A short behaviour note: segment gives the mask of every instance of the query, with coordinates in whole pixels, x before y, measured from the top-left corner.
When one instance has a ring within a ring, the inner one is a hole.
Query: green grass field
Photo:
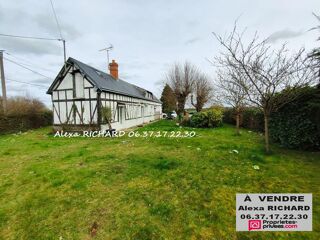
[[[141,240],[156,239],[320,239],[320,153],[302,152],[282,149],[273,145],[273,154],[265,155],[263,149],[263,139],[261,135],[242,129],[242,136],[235,136],[233,127],[225,126],[217,129],[196,129],[197,136],[190,138],[69,138],[54,138],[49,134],[50,128],[39,129],[18,135],[10,135],[0,136],[0,239],[30,239],[34,240],[49,239],[137,239]],[[247,192],[268,193],[313,193],[313,232],[235,232],[235,194]],[[138,131],[191,130],[177,127],[173,122],[164,120],[147,126]],[[253,165],[258,165],[260,169],[254,169]],[[231,151],[239,150],[238,154]]]

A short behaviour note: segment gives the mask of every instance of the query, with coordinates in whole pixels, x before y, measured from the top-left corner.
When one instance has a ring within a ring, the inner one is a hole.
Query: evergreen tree
[[[162,112],[164,113],[168,113],[174,111],[176,108],[176,98],[174,93],[170,86],[167,84],[166,84],[162,92],[162,94],[160,99],[162,102]]]

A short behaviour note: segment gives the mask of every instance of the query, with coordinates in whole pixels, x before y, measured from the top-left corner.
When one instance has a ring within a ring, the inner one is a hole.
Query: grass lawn
[[[320,153],[301,152],[282,149],[273,145],[273,155],[265,155],[263,151],[263,140],[261,135],[243,130],[241,136],[235,136],[233,127],[226,126],[216,129],[197,129],[194,138],[69,138],[52,138],[49,127],[21,134],[0,136],[0,239],[30,239],[34,240],[49,239],[137,239],[141,240],[154,239],[320,239]],[[235,232],[235,194],[248,192],[267,193],[313,193],[313,232]],[[181,130],[171,121],[162,120],[138,130]],[[235,149],[239,150],[239,154],[229,152]],[[97,232],[95,237],[90,236],[90,232]],[[258,165],[260,170],[253,169],[253,165]]]

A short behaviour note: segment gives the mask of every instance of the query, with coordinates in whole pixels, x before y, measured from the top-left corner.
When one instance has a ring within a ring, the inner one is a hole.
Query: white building
[[[150,122],[161,118],[161,103],[151,92],[122,80],[118,78],[118,64],[113,60],[110,64],[110,74],[101,71],[72,58],[69,58],[50,87],[47,93],[51,95],[53,112],[54,117],[53,121],[55,130],[67,129],[70,130],[83,130],[94,129],[105,130],[109,129],[108,124],[102,120],[101,112],[103,107],[110,107],[112,112],[112,128],[118,130],[124,129]]]

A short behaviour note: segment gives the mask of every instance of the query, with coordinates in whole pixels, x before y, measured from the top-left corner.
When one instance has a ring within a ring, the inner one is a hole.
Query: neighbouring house
[[[118,78],[118,65],[114,60],[109,64],[110,74],[98,70],[73,58],[69,58],[64,66],[61,70],[46,93],[51,95],[53,112],[54,117],[53,122],[55,130],[61,130],[65,129],[72,130],[105,130],[109,129],[108,124],[102,119],[105,119],[101,116],[103,107],[108,107],[111,109],[112,117],[111,125],[113,129],[120,130],[144,124],[154,120],[160,119],[162,114],[161,103],[151,92],[135,85],[129,83]]]

